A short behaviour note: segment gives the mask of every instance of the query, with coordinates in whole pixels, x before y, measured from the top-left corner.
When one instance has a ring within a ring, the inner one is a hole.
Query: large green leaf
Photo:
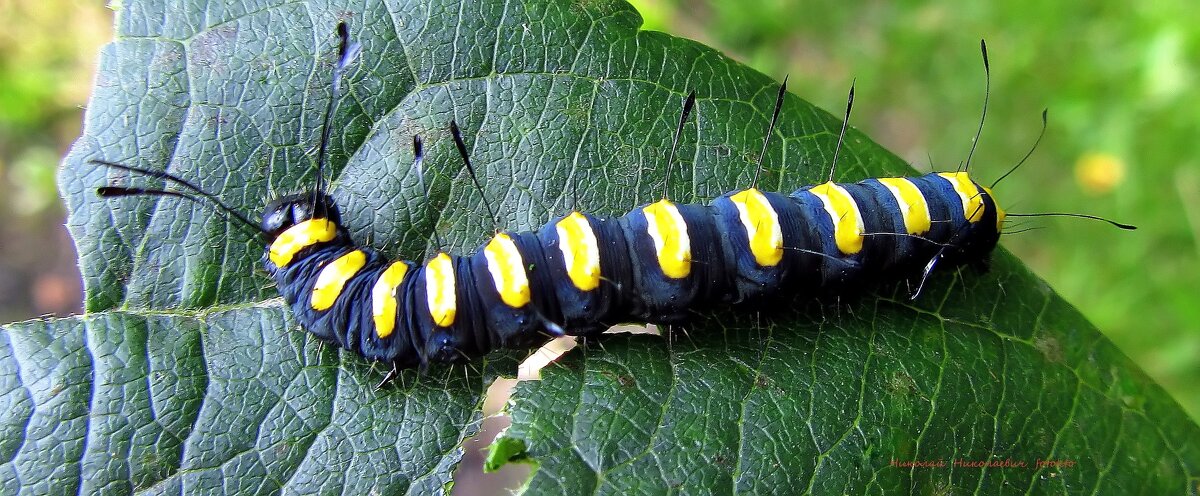
[[[168,170],[201,183],[232,205],[253,213],[268,196],[313,185],[312,159],[335,51],[334,24],[347,20],[364,53],[347,74],[332,145],[333,193],[357,239],[401,258],[420,259],[431,249],[434,229],[451,249],[470,251],[493,230],[482,203],[495,205],[506,228],[532,229],[574,207],[614,215],[662,195],[664,161],[682,97],[693,88],[701,96],[669,188],[676,201],[703,201],[748,183],[777,83],[695,42],[638,30],[639,16],[623,1],[386,1],[374,3],[269,1],[214,4],[127,1],[118,13],[118,39],[104,49],[82,136],[66,159],[59,179],[85,280],[88,317],[6,326],[0,380],[4,385],[2,484],[15,490],[145,489],[151,492],[428,492],[443,487],[460,454],[459,441],[476,429],[481,392],[495,372],[511,370],[511,360],[405,376],[401,386],[375,391],[382,368],[321,346],[296,328],[258,267],[262,241],[199,206],[167,198],[97,199],[91,189],[108,181],[148,182],[90,167],[86,159],[101,158]],[[759,489],[976,491],[1196,488],[1200,429],[1097,332],[1003,252],[991,273],[942,273],[915,306],[900,294],[762,316],[720,309],[673,339],[617,337],[572,355],[517,392],[505,455],[530,456],[540,465],[529,487],[547,492]],[[841,119],[790,96],[767,158],[763,188],[787,191],[825,175]],[[839,179],[912,173],[905,164],[852,129],[839,166]],[[1033,462],[1037,457],[1073,460],[1070,469],[894,468],[889,462],[936,459],[978,461],[994,456]],[[483,197],[471,188],[445,131],[452,117],[462,125],[486,191]],[[429,209],[411,167],[411,135],[425,136],[436,180],[428,185]]]
[[[387,391],[376,391],[377,375],[362,361],[313,344],[296,327],[281,304],[271,303],[196,313],[108,312],[72,319],[6,325],[0,348],[0,390],[5,408],[0,418],[4,464],[0,466],[0,492],[46,494],[144,491],[165,494],[294,492],[309,493],[341,488],[351,494],[411,492],[424,495],[444,488],[461,454],[461,441],[474,432],[470,424],[487,381],[477,375],[446,374],[420,381],[411,373]]]
[[[925,494],[1035,494],[1054,493],[1175,494],[1199,491],[1200,431],[1180,407],[1078,314],[1005,253],[988,275],[943,276],[938,289],[913,306],[904,294],[868,298],[836,310],[809,308],[771,317],[718,315],[689,328],[668,347],[642,335],[606,340],[600,348],[577,354],[542,372],[543,381],[519,384],[510,411],[514,423],[495,445],[493,466],[510,457],[541,462],[529,485],[530,494],[778,493],[784,488],[827,494],[891,493],[905,490]],[[1039,466],[1038,460],[1058,461],[1062,466]]]

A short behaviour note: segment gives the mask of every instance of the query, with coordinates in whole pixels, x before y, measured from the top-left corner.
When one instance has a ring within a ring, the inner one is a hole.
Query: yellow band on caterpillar
[[[395,327],[397,312],[396,288],[402,283],[409,267],[403,262],[394,262],[385,270],[381,274],[372,289],[372,313],[376,334],[381,339],[386,338],[391,335]]]
[[[310,304],[314,310],[323,311],[331,307],[341,293],[347,281],[351,278],[365,265],[366,257],[364,252],[360,250],[354,250],[330,262],[322,269],[318,275],[311,295]]]
[[[881,178],[877,180],[889,190],[898,203],[908,234],[919,235],[926,234],[931,228],[931,219],[928,204],[924,196],[916,185],[906,178]]]
[[[601,279],[601,273],[599,247],[597,239],[586,217],[578,212],[573,212],[556,223],[555,227],[567,274],[576,288],[582,291],[590,291],[598,287]]]
[[[337,225],[327,219],[310,219],[293,225],[278,236],[272,243],[269,249],[269,260],[278,267],[283,267],[290,263],[295,255],[303,249],[316,244],[331,241],[337,234]]]
[[[454,267],[451,259],[446,253],[440,253],[426,264],[425,271],[427,305],[433,322],[439,327],[449,327],[454,323],[456,315],[456,295]]]
[[[783,244],[781,227],[777,213],[763,194],[753,187],[731,195],[730,199],[739,212],[739,217],[746,230],[750,250],[759,266],[766,267],[776,266],[783,258]]]
[[[952,173],[938,173],[938,175],[949,181],[960,198],[963,206],[964,216],[970,223],[978,222],[982,217],[984,213],[984,203],[977,187],[966,172],[956,172]]]
[[[511,237],[504,233],[499,233],[484,247],[484,256],[495,287],[503,302],[511,308],[521,308],[530,301],[530,288],[522,256]]]
[[[821,200],[834,225],[834,238],[839,251],[846,255],[852,255],[858,253],[862,248],[865,230],[862,214],[850,194],[843,187],[831,182],[812,187],[809,191]]]
[[[664,199],[643,208],[643,213],[647,221],[647,232],[653,241],[659,265],[664,274],[669,278],[678,279],[684,278],[690,273],[691,263],[690,239],[687,230],[687,226],[675,205]]]
[[[983,189],[992,200],[996,210],[996,217],[997,215],[996,224],[997,232],[1001,232],[1003,229],[1003,224],[1005,220],[1006,214],[1005,210],[1001,208],[990,188],[985,186]]]

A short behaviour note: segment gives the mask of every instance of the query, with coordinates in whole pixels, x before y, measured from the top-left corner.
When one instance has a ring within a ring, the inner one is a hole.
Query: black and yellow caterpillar
[[[270,239],[265,265],[286,300],[307,331],[373,360],[394,361],[400,368],[469,359],[499,348],[529,348],[556,334],[589,335],[621,322],[679,323],[689,308],[750,300],[796,288],[840,286],[868,274],[884,273],[943,258],[951,263],[984,258],[996,244],[1005,216],[988,191],[961,172],[906,178],[871,179],[853,184],[824,183],[784,195],[751,188],[723,195],[708,205],[677,204],[665,199],[638,208],[619,218],[602,218],[574,211],[535,232],[500,232],[470,257],[440,252],[427,262],[391,261],[374,250],[356,245],[340,222],[337,206],[323,193],[284,197],[267,207],[262,225]]]
[[[665,324],[681,322],[689,310],[719,304],[747,302],[804,291],[827,292],[868,279],[926,276],[936,267],[985,260],[998,242],[1006,217],[989,188],[975,182],[966,171],[927,174],[919,177],[869,179],[851,184],[832,182],[803,187],[789,194],[767,192],[751,187],[726,194],[705,205],[676,203],[664,198],[612,219],[574,211],[533,232],[498,232],[471,256],[440,252],[424,263],[391,260],[373,249],[357,245],[341,222],[339,208],[318,182],[315,192],[286,196],[269,203],[257,224],[186,181],[162,172],[97,161],[101,164],[158,177],[187,188],[191,192],[110,186],[99,189],[102,196],[167,195],[210,201],[220,209],[262,232],[267,243],[263,264],[299,322],[311,334],[372,360],[394,363],[397,368],[423,367],[430,363],[469,360],[500,348],[528,348],[560,335],[591,336],[618,322],[636,321]],[[338,73],[357,51],[343,25],[338,28],[343,43],[334,79],[336,101]],[[450,125],[461,155],[474,176],[458,127]],[[318,164],[323,164],[329,127],[328,111]],[[414,138],[414,160],[419,164],[423,157],[421,138]],[[694,102],[694,94],[685,102],[680,131]],[[776,117],[785,91],[781,86]]]

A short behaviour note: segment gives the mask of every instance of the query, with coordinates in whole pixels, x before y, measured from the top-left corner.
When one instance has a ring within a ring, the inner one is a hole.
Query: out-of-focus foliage
[[[988,41],[993,75],[991,105],[973,169],[982,178],[998,177],[1026,153],[1038,133],[1040,110],[1048,107],[1050,123],[1046,138],[1024,167],[1001,183],[996,194],[1011,210],[1021,212],[1067,211],[1104,215],[1137,224],[1141,230],[1125,234],[1101,224],[1064,219],[1039,219],[1019,224],[1034,231],[1007,237],[1002,242],[1076,306],[1185,406],[1194,418],[1200,418],[1200,306],[1195,303],[1200,280],[1200,130],[1200,92],[1194,91],[1200,71],[1200,32],[1192,26],[1200,7],[1186,0],[1139,3],[1112,1],[1074,3],[1023,1],[980,4],[774,0],[632,0],[646,16],[646,27],[703,41],[777,78],[790,73],[792,91],[830,109],[839,108],[852,79],[857,77],[857,99],[853,124],[921,169],[956,167],[967,156],[983,99],[983,72],[977,48],[980,37]]]
[[[7,0],[0,3],[0,18],[5,22],[0,34],[0,191],[0,210],[5,214],[0,227],[0,323],[46,313],[67,313],[79,309],[79,278],[70,244],[62,225],[63,212],[54,181],[56,167],[65,148],[78,135],[82,105],[87,101],[98,47],[111,38],[111,13],[101,3],[64,0]]]
[[[5,19],[5,28],[0,31],[0,110],[0,161],[8,188],[15,188],[12,195],[5,195],[5,202],[19,215],[33,215],[58,203],[53,172],[63,149],[78,135],[80,108],[87,99],[97,48],[111,36],[111,13],[101,6],[65,0],[36,1],[32,0],[15,0],[0,4],[0,18]]]

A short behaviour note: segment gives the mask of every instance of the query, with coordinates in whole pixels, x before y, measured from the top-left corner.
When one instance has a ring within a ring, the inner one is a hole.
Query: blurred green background
[[[987,38],[993,70],[992,105],[972,170],[982,179],[997,177],[1024,156],[1038,133],[1041,109],[1050,109],[1048,136],[1027,164],[996,190],[1011,212],[1069,211],[1103,215],[1140,225],[1138,232],[1121,232],[1103,224],[1069,219],[1037,219],[1020,223],[1038,229],[1006,237],[1002,242],[1076,306],[1183,404],[1193,417],[1200,419],[1200,158],[1200,93],[1194,90],[1200,65],[1200,31],[1191,24],[1200,14],[1194,1],[1004,2],[984,5],[778,0],[633,0],[649,28],[702,41],[778,79],[789,73],[791,92],[839,114],[851,79],[857,77],[857,101],[851,123],[922,170],[955,168],[967,155],[982,103],[983,77],[977,40]],[[61,0],[5,0],[0,7],[6,27],[0,34],[0,197],[6,217],[0,228],[0,322],[79,311],[79,290],[73,250],[62,226],[63,212],[52,181],[58,160],[77,134],[99,47],[111,37],[112,13],[96,2]]]

